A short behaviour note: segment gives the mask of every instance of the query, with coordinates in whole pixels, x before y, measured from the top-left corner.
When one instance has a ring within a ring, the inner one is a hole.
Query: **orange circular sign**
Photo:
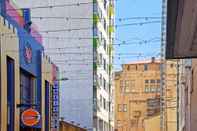
[[[21,117],[22,121],[25,126],[33,126],[39,123],[40,119],[40,113],[34,109],[31,108],[26,110],[22,113]]]

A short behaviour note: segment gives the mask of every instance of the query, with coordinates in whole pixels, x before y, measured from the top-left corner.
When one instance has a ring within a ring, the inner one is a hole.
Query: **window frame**
[[[122,108],[123,110],[122,106],[123,108],[122,104],[118,104],[118,112],[122,112]]]
[[[20,103],[25,104],[27,103],[30,104],[28,103],[32,104],[36,104],[37,99],[36,95],[37,97],[37,92],[36,79],[33,75],[27,72],[22,69],[20,71],[20,95],[21,93],[20,98]],[[26,94],[27,96],[23,96],[24,94],[24,90],[27,94]],[[24,100],[24,97],[27,97],[27,100],[25,100],[26,98]],[[23,83],[24,80],[27,83]],[[29,94],[31,96],[28,96]],[[28,83],[27,81],[28,79]]]
[[[122,111],[125,112],[127,112],[127,104],[123,104],[122,110],[123,109]]]
[[[144,71],[148,71],[148,64],[144,64]]]

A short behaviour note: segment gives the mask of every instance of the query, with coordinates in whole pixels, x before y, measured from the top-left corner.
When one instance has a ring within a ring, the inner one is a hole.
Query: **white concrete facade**
[[[106,0],[53,0],[43,0],[39,1],[31,0],[15,0],[14,4],[21,8],[30,8],[31,10],[32,21],[37,25],[39,30],[43,36],[43,43],[47,53],[60,68],[61,77],[66,77],[70,80],[61,82],[61,110],[60,117],[64,118],[65,121],[72,122],[90,130],[105,131],[113,130],[114,123],[113,107],[114,103],[113,100],[114,89],[112,80],[113,78],[111,64],[112,66],[112,51],[113,35],[114,16],[112,14],[112,8],[114,5],[114,1]],[[95,24],[95,16],[99,18]],[[98,43],[94,46],[95,38]]]
[[[191,82],[192,74],[192,69],[191,71],[192,65],[192,60],[187,59],[185,60],[180,60],[178,66],[179,64],[178,71],[178,79],[179,77],[178,84],[178,131],[190,131],[191,123],[191,99],[192,81]]]

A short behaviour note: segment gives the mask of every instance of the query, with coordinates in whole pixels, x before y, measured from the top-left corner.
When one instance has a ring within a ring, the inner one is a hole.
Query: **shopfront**
[[[31,36],[23,30],[19,30],[19,38],[20,58],[20,91],[21,95],[20,100],[20,104],[22,105],[20,109],[22,115],[26,110],[31,109],[32,109],[36,112],[38,112],[37,119],[34,120],[38,122],[30,125],[25,124],[22,120],[20,125],[21,127],[21,131],[40,131],[42,127],[42,117],[41,112],[42,106],[41,104],[42,100],[41,93],[42,89],[41,80],[41,55],[43,48],[40,43],[39,43]],[[30,118],[31,116],[26,119]]]
[[[19,47],[19,41],[18,37],[16,33],[16,30],[7,20],[0,16],[0,35],[1,33],[0,40],[0,130],[3,131],[19,131],[19,121],[20,111],[16,106],[20,101],[19,97],[20,95],[19,68],[20,70],[19,55],[19,51],[18,53]],[[13,36],[11,40],[6,34],[10,34]]]

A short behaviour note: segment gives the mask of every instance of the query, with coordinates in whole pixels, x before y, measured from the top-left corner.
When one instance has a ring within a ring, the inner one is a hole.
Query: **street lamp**
[[[55,80],[58,82],[60,82],[70,80],[66,77],[63,77]],[[61,109],[61,103],[60,105],[61,101],[61,96],[60,92],[61,94],[60,89],[61,86],[59,86],[59,110],[62,110]],[[60,117],[60,116],[59,114],[60,120],[62,120],[63,122],[64,118],[65,117]],[[60,111],[59,112],[60,115]],[[58,119],[59,119],[59,118],[58,117]]]

